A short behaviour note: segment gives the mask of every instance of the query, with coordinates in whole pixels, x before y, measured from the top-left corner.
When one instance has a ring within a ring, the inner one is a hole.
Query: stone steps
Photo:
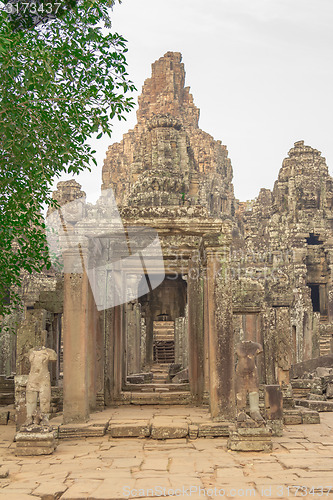
[[[186,405],[192,403],[192,397],[189,391],[175,392],[133,392],[127,391],[129,392],[122,392],[120,398],[121,404],[146,405]]]
[[[154,363],[152,366],[150,371],[153,373],[153,382],[154,384],[167,383],[169,382],[169,363]]]
[[[320,423],[320,417],[318,411],[310,409],[306,409],[305,407],[299,406],[292,409],[284,410],[283,415],[283,423],[286,425],[314,424]]]
[[[326,339],[321,338],[320,341],[320,356],[322,356],[329,355],[331,352],[331,335]]]
[[[311,410],[314,410],[320,412],[333,412],[333,400],[327,401],[308,400],[304,399],[295,399],[296,406],[297,405],[302,406]]]
[[[159,383],[136,384],[127,384],[124,388],[124,392],[160,392],[158,391],[165,392],[183,392],[191,390],[188,383],[175,384],[173,383],[168,383],[158,382]]]

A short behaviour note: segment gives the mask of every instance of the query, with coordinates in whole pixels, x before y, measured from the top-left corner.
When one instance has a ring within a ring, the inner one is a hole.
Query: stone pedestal
[[[235,451],[248,451],[252,452],[255,451],[272,452],[272,439],[271,441],[272,432],[270,428],[266,427],[247,427],[231,426],[230,429],[230,433],[229,438],[227,444],[228,449]]]
[[[27,456],[48,455],[53,453],[56,447],[55,432],[49,427],[36,426],[32,427],[23,427],[15,436],[16,445],[15,454],[17,456]]]

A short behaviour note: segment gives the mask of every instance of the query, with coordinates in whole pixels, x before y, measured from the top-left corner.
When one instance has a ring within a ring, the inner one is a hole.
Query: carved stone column
[[[209,330],[208,305],[207,282],[207,271],[206,267],[203,271],[203,289],[204,295],[203,299],[204,323],[204,400],[207,401],[209,400],[209,390],[210,386],[209,379]]]
[[[203,323],[203,299],[202,280],[199,274],[199,265],[191,260],[189,261],[188,284],[188,327],[189,349],[189,376],[191,392],[194,399],[198,403],[202,401],[204,380],[204,376],[203,372],[204,368]]]
[[[98,319],[96,306],[90,283],[88,283],[88,308],[87,312],[88,318],[88,329],[87,333],[88,337],[87,339],[88,345],[87,359],[88,365],[88,384],[89,406],[90,410],[92,411],[96,409],[96,397],[97,387],[96,383],[97,379],[97,354],[96,343],[97,325]]]
[[[213,418],[220,419],[235,419],[234,364],[234,336],[232,316],[232,297],[229,259],[230,255],[230,225],[224,224],[220,235],[208,235],[204,237],[202,248],[206,258],[207,276],[205,291],[207,295],[209,351],[209,381],[210,411]]]
[[[64,370],[64,401],[63,405],[64,423],[75,422],[83,422],[87,420],[89,416],[88,375],[88,290],[89,286],[87,274],[78,261],[78,254],[77,249],[69,250],[64,253],[65,268],[64,281],[64,306],[63,329],[63,342],[64,352],[63,356]],[[87,250],[81,249],[82,263],[87,254]]]
[[[138,373],[140,372],[141,362],[140,364],[141,352],[140,346],[141,338],[141,305],[136,302],[131,302],[126,305],[126,327],[127,347],[126,351],[127,359],[127,375]]]

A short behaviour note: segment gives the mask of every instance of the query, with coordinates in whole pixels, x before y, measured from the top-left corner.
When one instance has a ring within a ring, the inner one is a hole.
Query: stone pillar
[[[88,344],[87,360],[88,366],[88,387],[89,409],[92,411],[96,409],[96,394],[97,390],[96,387],[97,365],[96,339],[97,327],[97,321],[98,321],[96,305],[90,285],[88,283],[88,308],[87,312],[88,318],[88,330],[87,334],[88,336],[87,340]]]
[[[104,396],[105,406],[112,405],[114,396],[113,392],[114,382],[114,357],[113,353],[114,349],[114,309],[110,308],[102,312],[103,316],[103,329],[105,338],[104,345],[104,355],[105,359],[104,370]]]
[[[207,273],[205,268],[203,274],[203,280],[204,302],[203,306],[204,310],[204,399],[208,401],[209,399],[209,390],[210,386],[209,381],[209,323],[208,312],[209,310],[208,305],[207,282]]]
[[[202,280],[199,275],[199,271],[198,264],[190,260],[189,263],[187,294],[188,292],[188,327],[189,349],[189,377],[191,392],[194,399],[197,403],[202,402],[204,377],[203,378],[204,362],[203,331],[203,297]]]
[[[104,315],[105,311],[96,311],[96,409],[103,409],[105,404],[104,380],[105,358],[105,349],[104,326]]]
[[[119,399],[121,393],[122,385],[123,356],[123,350],[122,333],[123,311],[123,305],[118,305],[114,307],[112,335],[113,335],[113,392],[113,399]]]
[[[188,367],[189,363],[189,348],[188,327],[188,304],[186,304],[185,309],[185,316],[183,324],[182,335],[182,363],[184,368]]]
[[[292,341],[290,317],[290,311],[289,307],[274,307],[275,317],[275,342],[276,350],[277,372],[277,380],[280,385],[289,385],[289,372],[291,367],[292,355]]]
[[[224,230],[221,235],[208,235],[204,237],[203,247],[205,251],[207,268],[207,284],[206,289],[208,304],[209,369],[210,412],[213,418],[230,420],[235,418],[235,401],[234,378],[235,367],[234,358],[234,339],[230,266],[229,262],[230,256],[230,227],[225,225]]]
[[[141,328],[141,305],[137,303],[138,288],[141,277],[141,275],[128,273],[126,277],[126,283],[127,303],[125,307],[126,313],[125,332],[126,330],[126,371],[125,375],[128,375],[140,372],[140,357]]]
[[[126,305],[126,327],[127,349],[127,369],[126,374],[128,375],[138,373],[140,372],[140,358],[141,324],[141,305],[136,302],[131,302]]]
[[[185,326],[185,318],[183,317],[179,317],[175,319],[175,363],[178,364],[182,365],[183,369],[187,367],[183,365],[183,354],[184,346]]]
[[[271,385],[276,384],[277,378],[276,379],[275,360],[275,313],[274,308],[266,305],[263,311],[262,318],[262,332],[264,353],[265,365],[265,377],[266,383]]]
[[[63,405],[64,423],[75,422],[83,422],[87,420],[89,416],[88,377],[88,290],[89,288],[88,277],[85,271],[81,267],[80,272],[65,272],[64,277],[64,306],[63,329],[63,363],[64,379],[63,383],[64,401]],[[64,255],[65,265],[65,269],[74,270],[77,263],[77,250],[73,251],[66,251]],[[83,252],[81,248],[81,257]]]
[[[144,372],[146,369],[147,362],[146,357],[146,325],[145,318],[140,317],[140,338],[141,336],[140,345],[140,372]]]

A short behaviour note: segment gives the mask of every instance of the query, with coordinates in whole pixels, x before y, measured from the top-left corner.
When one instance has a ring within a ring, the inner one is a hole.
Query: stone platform
[[[52,427],[58,434],[59,439],[82,439],[92,437],[100,437],[107,435],[113,438],[146,438],[157,439],[202,438],[229,437],[229,428],[232,422],[225,422],[213,421],[207,408],[184,405],[149,405],[144,403],[140,405],[124,405],[91,414],[88,423],[63,424],[61,415],[51,420]],[[320,422],[318,413],[304,408],[297,408],[285,411],[284,424],[292,425],[303,424],[315,424]]]
[[[207,409],[180,405],[174,406],[151,406],[146,405],[138,406],[125,406],[111,408],[92,414],[88,422],[80,424],[62,424],[62,417],[57,417],[51,421],[54,430],[58,432],[59,439],[66,439],[96,437],[100,437],[106,434],[113,438],[148,438],[160,440],[169,439],[212,437],[228,437],[230,422],[213,422]]]
[[[279,498],[333,498],[332,481],[333,459],[333,413],[323,413],[321,417],[321,423],[315,425],[285,426],[283,437],[272,437],[273,447],[272,453],[227,451],[227,438],[203,439],[180,439],[160,440],[127,438],[114,438],[109,435],[79,439],[60,440],[54,455],[33,457],[16,457],[13,440],[16,430],[13,424],[0,427],[0,463],[4,464],[0,469],[0,499],[9,500],[116,500],[130,498],[175,498],[174,490],[180,490],[180,496],[194,500],[213,500],[217,498],[250,498],[275,500]],[[185,408],[163,408],[169,417],[186,417]],[[134,418],[147,418],[147,409],[132,408]],[[120,408],[114,418],[130,418],[130,413]],[[195,408],[186,410],[199,417]]]

